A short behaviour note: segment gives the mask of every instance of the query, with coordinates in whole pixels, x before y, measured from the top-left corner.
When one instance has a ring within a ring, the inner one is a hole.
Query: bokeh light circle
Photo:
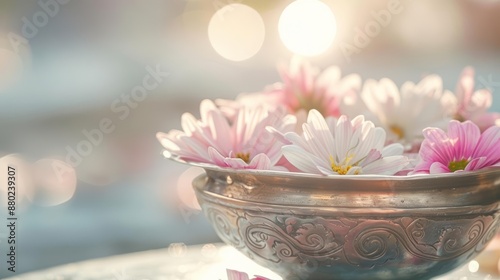
[[[279,34],[282,41],[289,50],[297,54],[307,56],[313,56],[318,55],[326,51],[333,43],[337,30],[337,26],[334,14],[330,8],[324,3],[318,0],[297,0],[288,5],[282,13],[279,20]]]
[[[259,13],[249,6],[241,4],[231,4],[223,7],[216,12],[211,19],[208,28],[208,36],[212,46],[218,54],[227,59],[233,61],[241,61],[246,60],[254,56],[261,48],[263,44],[265,36],[265,29],[264,22]]]
[[[76,190],[77,180],[76,172],[74,168],[66,162],[56,159],[47,158],[36,161],[33,166],[34,190],[29,199],[35,204],[42,206],[56,206],[64,203],[68,201],[73,197]]]

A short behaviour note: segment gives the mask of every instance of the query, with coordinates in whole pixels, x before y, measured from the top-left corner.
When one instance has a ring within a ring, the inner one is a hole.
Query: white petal
[[[309,173],[318,174],[322,174],[311,159],[308,153],[302,149],[293,145],[283,146],[282,150],[283,154],[290,163],[298,169],[304,172]]]
[[[311,127],[310,131],[315,135],[313,135],[319,142],[318,146],[324,149],[320,151],[324,154],[329,155],[333,153],[334,141],[332,134],[324,117],[318,111],[313,109],[309,113],[307,122]]]
[[[344,115],[342,115],[337,122],[337,126],[335,130],[335,153],[337,157],[335,160],[342,162],[347,156],[348,158],[348,153],[351,147],[351,137],[353,132],[351,123],[348,117]]]
[[[393,144],[388,145],[382,149],[382,157],[385,157],[398,155],[402,155],[404,151],[404,147],[401,144],[397,143],[393,143]]]
[[[390,156],[392,157],[382,158],[373,162],[368,165],[363,167],[363,173],[366,174],[393,175],[404,168],[404,167],[408,165],[408,161],[407,157],[403,156]]]

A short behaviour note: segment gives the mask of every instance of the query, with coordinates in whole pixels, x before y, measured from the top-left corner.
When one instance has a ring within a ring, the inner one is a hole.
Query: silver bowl
[[[427,279],[447,272],[474,258],[495,235],[500,225],[499,217],[500,199],[500,169],[496,168],[468,173],[404,177],[390,176],[349,176],[327,177],[293,173],[242,171],[205,167],[206,174],[195,179],[193,183],[199,203],[221,239],[245,254],[257,263],[274,271],[287,279]]]

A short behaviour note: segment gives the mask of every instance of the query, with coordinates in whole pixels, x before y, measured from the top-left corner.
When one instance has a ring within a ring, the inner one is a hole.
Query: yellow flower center
[[[462,122],[466,121],[466,120],[462,115],[458,114],[457,113],[454,117],[454,119],[459,121]]]
[[[235,157],[238,158],[242,159],[245,163],[249,163],[250,161],[250,153],[236,153]]]
[[[332,170],[335,172],[336,172],[341,175],[346,175],[348,172],[352,167],[353,166],[338,166],[334,164],[336,163],[332,163],[331,166]]]
[[[454,172],[458,170],[464,170],[467,165],[469,162],[468,160],[464,159],[463,159],[459,161],[453,161],[449,163],[448,167],[451,172]]]
[[[326,116],[326,112],[324,104],[324,101],[321,99],[315,99],[312,97],[304,97],[299,95],[297,98],[299,102],[298,106],[296,106],[295,111],[297,111],[301,109],[305,111],[305,112],[309,112],[310,110],[315,109],[319,111],[323,116]],[[312,92],[310,96],[313,96]]]
[[[348,157],[347,157],[343,164],[342,165],[338,165],[336,164],[334,159],[333,156],[330,156],[330,161],[332,170],[340,175],[346,175],[348,172],[355,164],[353,165],[349,165],[349,163],[352,159],[354,156],[352,155]],[[353,174],[357,175],[360,173],[357,171]]]
[[[391,127],[390,125],[390,130],[395,134],[397,135],[399,139],[403,139],[405,135],[404,130],[400,127],[396,125],[392,125]]]

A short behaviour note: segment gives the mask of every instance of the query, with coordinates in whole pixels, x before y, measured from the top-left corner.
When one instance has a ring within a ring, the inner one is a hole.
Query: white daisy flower
[[[282,148],[283,154],[290,163],[302,172],[325,175],[347,175],[370,174],[393,175],[404,168],[408,163],[407,157],[403,156],[403,145],[396,143],[383,147],[386,140],[386,132],[381,127],[375,127],[371,121],[365,121],[363,116],[358,116],[351,120],[343,114],[338,120],[332,117],[326,119],[316,110],[311,110],[308,115],[307,122],[303,124],[303,132],[301,136],[292,131],[277,137],[287,144]]]
[[[343,106],[346,112],[365,115],[370,120],[387,131],[388,135],[388,142],[399,142],[405,144],[407,149],[416,144],[422,142],[422,130],[429,126],[445,128],[450,119],[447,115],[448,111],[447,106],[447,102],[453,94],[448,91],[443,91],[442,79],[436,75],[429,75],[417,84],[411,82],[407,82],[403,84],[400,91],[392,80],[385,78],[379,81],[373,80],[367,80],[364,85],[360,98],[354,106],[347,106],[344,101]]]

